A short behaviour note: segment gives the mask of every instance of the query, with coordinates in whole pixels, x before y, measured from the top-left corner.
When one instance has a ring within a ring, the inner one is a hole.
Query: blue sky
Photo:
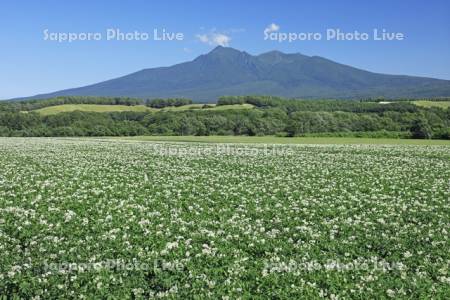
[[[391,74],[403,74],[450,79],[450,1],[328,1],[233,1],[115,1],[39,1],[1,0],[0,5],[0,99],[31,95],[90,84],[120,76],[146,68],[171,65],[192,59],[211,50],[218,43],[256,54],[275,49],[287,52],[298,52],[308,55],[318,55],[346,64],[372,71]],[[372,33],[373,29],[402,32],[406,39],[399,41],[339,41],[325,40],[325,30],[339,28],[343,33],[356,31]],[[273,23],[279,32],[318,32],[324,35],[321,40],[284,42],[264,40],[264,30]],[[98,32],[102,34],[102,40],[63,42],[44,40],[44,29],[54,33],[69,33]],[[106,41],[107,28],[117,28],[123,32],[151,32],[150,39],[145,41]],[[154,29],[184,33],[183,41],[154,41],[152,33]]]

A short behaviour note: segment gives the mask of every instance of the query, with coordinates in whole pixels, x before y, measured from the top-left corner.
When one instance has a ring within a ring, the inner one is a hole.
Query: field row
[[[199,299],[274,298],[278,299],[315,298],[345,299],[422,298],[445,299],[450,293],[449,255],[450,209],[450,148],[446,146],[366,145],[275,145],[167,143],[129,141],[19,138],[0,139],[0,294],[25,298],[114,298],[119,299],[156,297],[186,299],[195,297]]]

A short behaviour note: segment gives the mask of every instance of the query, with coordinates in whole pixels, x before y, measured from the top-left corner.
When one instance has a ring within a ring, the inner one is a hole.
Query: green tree
[[[412,137],[418,139],[430,139],[432,136],[432,130],[428,122],[425,118],[417,118],[417,119],[413,121],[413,124],[411,128]]]

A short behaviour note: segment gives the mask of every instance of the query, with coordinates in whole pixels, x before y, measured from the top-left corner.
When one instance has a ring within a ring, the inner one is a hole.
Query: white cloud
[[[223,46],[229,46],[231,39],[230,37],[224,34],[219,33],[217,34],[213,33],[215,34],[212,34],[212,38],[213,44]]]
[[[221,46],[229,46],[231,39],[232,38],[228,35],[221,33],[213,32],[211,32],[207,34],[197,34],[196,37],[200,42],[208,44],[214,46],[220,45]]]
[[[280,26],[274,23],[272,23],[266,27],[264,31],[265,34],[269,34],[269,33],[278,31],[280,28]]]

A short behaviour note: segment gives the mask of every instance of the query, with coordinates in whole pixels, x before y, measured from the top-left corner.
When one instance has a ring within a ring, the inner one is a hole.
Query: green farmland
[[[154,298],[177,299],[388,299],[446,299],[450,293],[449,254],[450,210],[450,147],[441,145],[317,145],[274,144],[205,143],[219,138],[211,137],[199,143],[161,142],[88,138],[0,138],[0,294],[6,299],[52,299],[73,298],[96,299],[145,299]],[[251,140],[243,137],[238,142]]]

